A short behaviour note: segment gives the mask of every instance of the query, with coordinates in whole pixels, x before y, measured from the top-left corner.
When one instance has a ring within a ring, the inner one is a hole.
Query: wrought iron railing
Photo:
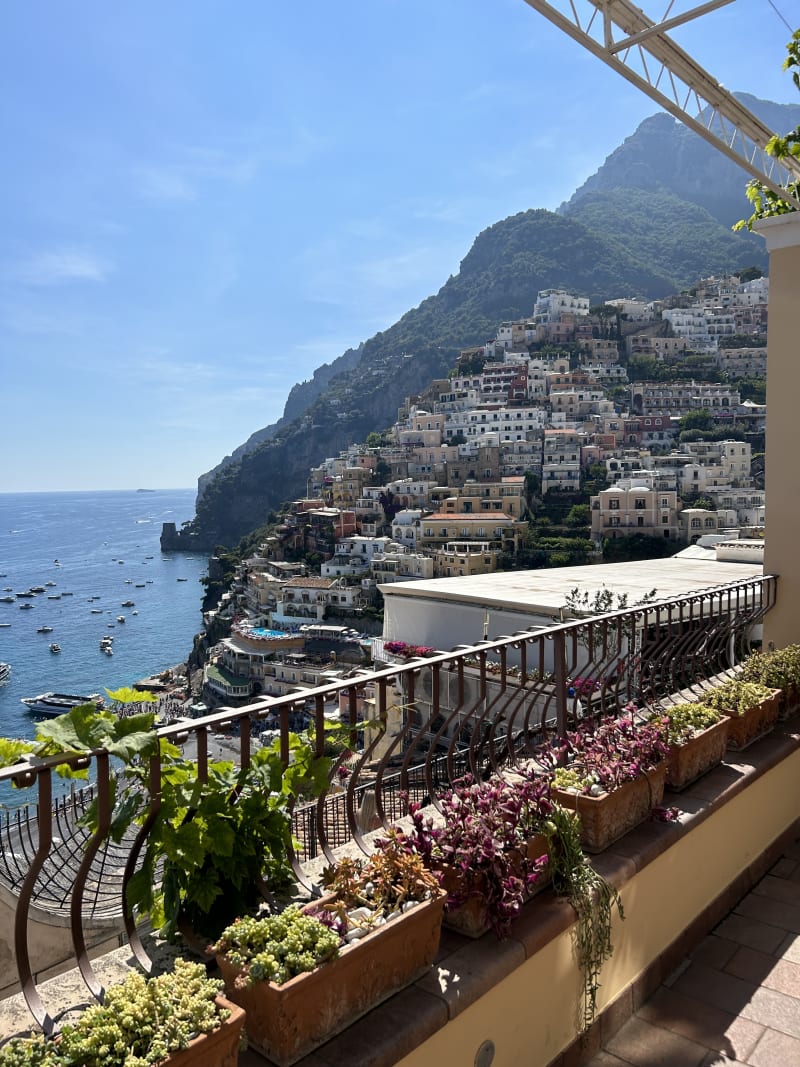
[[[768,576],[701,590],[685,596],[510,635],[440,653],[394,644],[384,667],[355,671],[342,681],[278,698],[261,698],[241,708],[224,708],[203,718],[163,727],[158,734],[180,745],[191,744],[202,781],[222,736],[241,766],[246,767],[266,725],[277,720],[282,758],[288,762],[290,725],[301,717],[311,726],[317,753],[323,754],[326,719],[335,700],[351,745],[334,760],[328,790],[314,802],[294,808],[292,830],[298,843],[292,862],[299,881],[315,890],[311,872],[320,856],[332,863],[336,849],[351,842],[366,853],[371,850],[369,832],[405,816],[409,799],[437,806],[446,787],[468,773],[479,777],[529,758],[543,739],[562,735],[579,720],[620,712],[632,704],[646,709],[680,691],[700,691],[709,678],[734,668],[759,638],[760,623],[775,601],[777,578]],[[33,977],[28,939],[29,920],[57,912],[69,917],[75,959],[92,994],[103,995],[88,958],[84,929],[86,921],[121,916],[134,953],[148,964],[134,921],[125,904],[125,885],[134,873],[159,802],[160,759],[153,756],[150,768],[150,814],[146,823],[118,845],[109,839],[113,772],[107,752],[95,751],[68,762],[90,768],[93,785],[54,802],[53,769],[64,757],[53,757],[0,770],[0,782],[12,779],[34,791],[35,802],[0,819],[0,882],[16,896],[14,947],[20,983],[32,1014],[48,1033],[54,1025],[41,1001]],[[98,829],[93,833],[78,822],[90,803],[97,803]]]

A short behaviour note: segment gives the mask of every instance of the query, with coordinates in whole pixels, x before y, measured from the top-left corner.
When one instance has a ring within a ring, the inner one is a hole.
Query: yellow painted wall
[[[770,279],[767,378],[765,573],[779,574],[777,605],[767,614],[764,627],[765,641],[783,647],[800,639],[800,558],[797,550],[800,513],[800,466],[797,462],[797,401],[800,394],[800,215],[788,214],[757,223],[756,228],[765,238],[770,255],[769,274]]]

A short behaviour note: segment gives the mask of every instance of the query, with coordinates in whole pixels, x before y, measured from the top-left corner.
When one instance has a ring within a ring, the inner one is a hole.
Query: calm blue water
[[[0,597],[55,581],[34,599],[0,604],[0,630],[0,660],[12,664],[10,681],[0,685],[0,736],[33,736],[33,719],[20,698],[51,690],[88,694],[122,686],[185,660],[191,649],[193,635],[202,629],[200,577],[206,573],[206,557],[176,553],[162,557],[159,542],[162,521],[174,521],[178,526],[194,514],[194,488],[140,493],[130,491],[0,494],[0,576]],[[99,650],[99,639],[106,634],[114,634],[114,656],[108,657]],[[50,653],[50,642],[61,644],[61,654]],[[53,633],[36,633],[41,625],[53,626]],[[122,601],[133,600],[136,607],[122,608]],[[19,608],[26,601],[34,606],[30,611]],[[124,614],[124,625],[115,620]]]

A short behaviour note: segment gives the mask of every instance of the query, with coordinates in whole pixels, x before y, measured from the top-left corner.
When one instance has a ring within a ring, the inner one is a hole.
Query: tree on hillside
[[[695,409],[688,412],[679,419],[679,431],[698,430],[712,430],[714,427],[714,423],[711,413],[705,409]]]
[[[603,539],[603,562],[622,562],[644,560],[672,556],[676,549],[675,542],[669,539],[654,537],[639,533],[629,536]]]
[[[740,282],[744,283],[751,280],[755,280],[763,277],[763,271],[759,268],[755,266],[749,266],[751,267],[743,268],[736,272]]]

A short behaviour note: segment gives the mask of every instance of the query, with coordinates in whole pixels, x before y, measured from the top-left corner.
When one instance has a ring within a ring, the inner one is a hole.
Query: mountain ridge
[[[295,385],[289,393],[281,420],[255,432],[229,456],[199,479],[196,518],[178,537],[181,547],[208,550],[218,543],[231,544],[265,521],[269,512],[304,491],[308,468],[375,430],[390,425],[405,397],[420,392],[433,378],[445,376],[461,348],[487,341],[500,321],[528,316],[539,288],[566,288],[589,295],[594,303],[614,296],[662,297],[687,286],[702,275],[768,264],[762,241],[750,234],[732,234],[729,224],[748,212],[743,171],[665,113],[649,117],[556,212],[530,208],[493,224],[477,235],[455,275],[394,324],[316,370],[310,380]],[[800,122],[800,108],[750,98],[754,110]],[[715,214],[693,197],[708,201],[708,187],[716,189]],[[667,187],[667,180],[687,196],[680,196]]]

